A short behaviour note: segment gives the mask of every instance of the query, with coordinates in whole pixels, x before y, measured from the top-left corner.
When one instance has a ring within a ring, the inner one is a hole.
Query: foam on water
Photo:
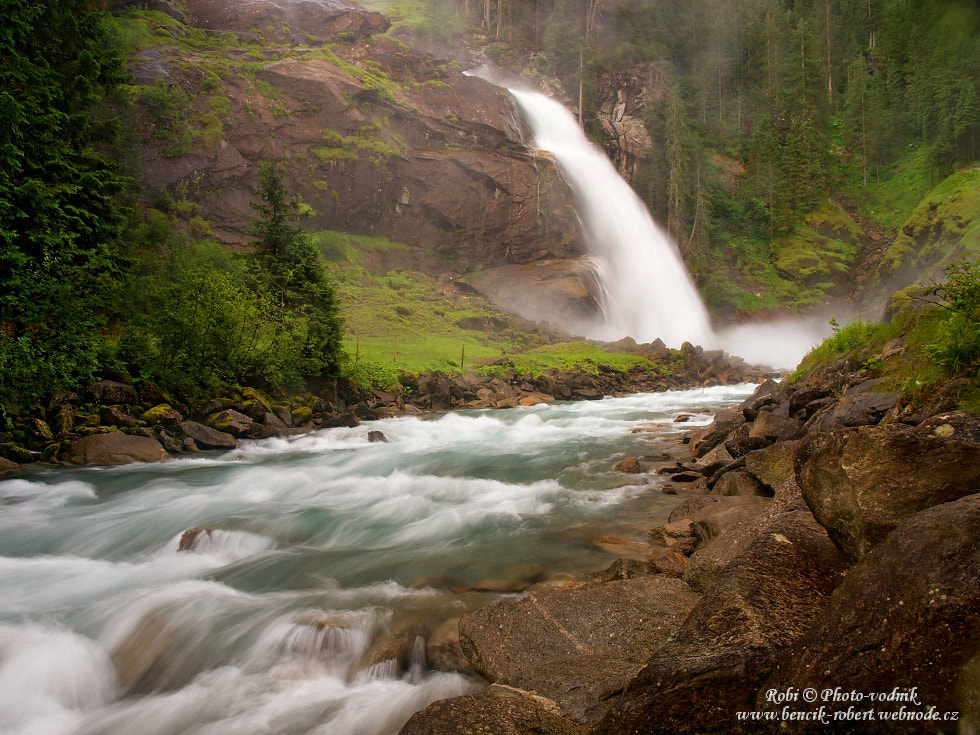
[[[617,457],[675,445],[676,433],[691,425],[671,423],[678,412],[706,421],[708,411],[741,399],[752,387],[735,387],[503,410],[467,412],[426,419],[405,417],[244,445],[240,450],[155,466],[39,473],[0,484],[0,733],[49,735],[131,733],[168,735],[261,732],[273,734],[395,733],[411,713],[435,700],[478,688],[465,677],[425,671],[423,639],[417,639],[406,667],[369,655],[380,635],[390,635],[399,620],[429,621],[435,626],[465,609],[455,590],[485,579],[536,578],[548,571],[579,571],[578,555],[600,568],[609,559],[575,534],[562,541],[563,529],[587,527],[633,502],[668,503],[642,483],[623,486],[623,476],[611,469]],[[184,530],[202,527],[188,551],[177,551]],[[368,443],[369,430],[384,431],[389,443]],[[654,434],[631,434],[634,428],[653,424]]]

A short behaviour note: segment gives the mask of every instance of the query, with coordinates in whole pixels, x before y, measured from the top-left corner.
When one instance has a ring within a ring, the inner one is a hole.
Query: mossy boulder
[[[311,419],[313,412],[311,408],[305,406],[301,406],[292,410],[291,414],[293,426],[297,426],[302,425]]]
[[[183,418],[179,412],[168,404],[161,404],[148,410],[142,414],[141,419],[149,425],[178,426]]]

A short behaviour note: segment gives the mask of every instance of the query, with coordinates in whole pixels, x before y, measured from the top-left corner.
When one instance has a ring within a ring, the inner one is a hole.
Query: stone
[[[604,583],[592,583],[529,596],[517,601],[506,601],[468,612],[459,620],[460,643],[473,668],[490,681],[530,690],[555,701],[562,715],[579,723],[594,723],[608,707],[608,699],[623,689],[647,658],[678,627],[699,599],[682,581],[661,576],[646,576]]]
[[[160,425],[173,428],[179,427],[180,422],[184,419],[178,411],[167,404],[161,404],[150,409],[142,414],[141,419],[149,425]]]
[[[100,422],[104,425],[110,426],[131,427],[136,427],[140,421],[126,413],[118,407],[112,406],[102,406],[99,410]]]
[[[137,390],[140,405],[145,405],[153,406],[163,404],[169,404],[172,400],[158,386],[151,382],[143,382],[138,385]]]
[[[539,695],[496,684],[480,692],[437,701],[413,715],[400,731],[399,735],[462,735],[466,733],[483,733],[497,735],[586,735],[588,729],[562,718],[557,712],[555,703]]]
[[[254,0],[245,4],[229,0],[186,0],[185,4],[194,25],[210,30],[220,30],[241,33],[260,31],[271,27],[277,29],[284,26],[290,34],[311,36],[322,41],[337,40],[341,37],[354,40],[386,31],[390,24],[380,13],[368,11],[356,4],[335,0]]]
[[[677,473],[671,476],[671,481],[677,483],[686,484],[695,482],[697,480],[702,478],[701,474],[697,472],[686,471],[684,472]]]
[[[716,582],[670,639],[655,651],[595,731],[610,735],[630,733],[685,735],[737,732],[736,712],[755,710],[756,694],[783,649],[800,639],[818,612],[824,607],[846,564],[843,557],[807,510],[785,510],[766,525],[764,531],[718,575]]]
[[[753,451],[764,448],[772,444],[771,440],[757,436],[749,436],[747,431],[745,435],[736,437],[727,441],[723,445],[733,459],[737,459],[744,456]]]
[[[689,513],[687,519],[692,525],[692,535],[696,531],[700,541],[696,550],[691,554],[683,574],[683,579],[696,591],[704,593],[713,585],[719,572],[750,544],[758,536],[758,527],[769,521],[773,508],[773,500],[758,496],[726,496],[718,498],[718,503],[711,504]]]
[[[820,420],[818,428],[822,431],[829,431],[835,428],[865,426],[878,424],[888,411],[896,407],[900,396],[896,393],[859,392],[846,394],[837,402],[835,407]]]
[[[376,431],[368,431],[368,441],[371,443],[388,443],[388,439],[383,432],[374,430]]]
[[[777,383],[771,379],[767,379],[757,387],[751,396],[743,401],[738,407],[747,422],[754,422],[763,408],[768,408],[775,405],[777,401],[776,397],[779,387]]]
[[[53,417],[49,409],[49,417],[56,439],[63,440],[69,438],[73,428],[75,419],[73,407],[67,403],[62,403],[55,408]]]
[[[206,449],[231,449],[237,447],[237,441],[232,435],[193,421],[183,421],[180,425],[181,432],[192,439],[199,448]]]
[[[261,419],[263,425],[277,432],[283,432],[289,427],[274,413],[270,411],[267,411],[262,414]]]
[[[777,411],[761,411],[751,426],[749,436],[765,439],[774,442],[795,440],[801,438],[805,432],[804,423],[798,419]]]
[[[644,472],[638,458],[630,456],[628,456],[617,462],[614,467],[614,471],[626,474],[638,474]]]
[[[109,405],[126,404],[131,405],[139,403],[136,390],[130,385],[115,381],[103,380],[89,384],[86,389],[98,402]]]
[[[788,479],[795,476],[795,468],[794,457],[800,441],[785,441],[776,443],[768,447],[745,454],[745,470],[759,481],[767,490],[770,495]]]
[[[0,477],[20,470],[20,464],[4,457],[0,456]]]
[[[692,521],[688,519],[682,519],[651,529],[650,534],[654,541],[659,544],[669,547],[674,546],[687,540],[692,536]]]
[[[647,562],[640,561],[633,559],[622,558],[615,561],[607,568],[596,572],[591,575],[592,581],[601,582],[609,582],[621,579],[629,579],[642,576],[651,576],[654,572],[652,566]]]
[[[236,437],[247,433],[251,428],[254,422],[250,417],[234,409],[227,409],[208,418],[208,422],[211,426],[219,431],[231,434]]]
[[[805,439],[796,454],[796,477],[807,505],[835,542],[851,559],[858,560],[903,520],[921,510],[971,494],[980,486],[980,445],[964,436],[965,441],[957,439],[955,434],[947,438],[936,435],[928,426],[921,429],[899,424],[887,425],[814,434]]]
[[[656,573],[671,577],[681,577],[683,574],[688,564],[688,557],[678,550],[673,548],[659,548],[654,550],[649,558],[648,563]]]
[[[138,462],[157,462],[171,458],[158,441],[146,437],[123,434],[116,432],[89,435],[72,442],[69,452],[69,459],[73,464],[94,465],[117,465]]]
[[[690,447],[695,457],[700,458],[727,439],[730,433],[746,422],[742,411],[736,408],[716,414],[712,423],[693,434],[690,443]]]
[[[724,473],[715,484],[711,491],[711,495],[724,496],[771,496],[771,492],[752,474],[744,470],[736,470]]]
[[[161,429],[156,436],[157,439],[166,451],[171,454],[181,453],[183,450],[183,444],[176,439],[165,430]]]
[[[893,712],[903,706],[920,712],[934,706],[938,712],[960,711],[960,722],[948,730],[916,725],[915,732],[976,732],[980,722],[977,704],[980,700],[980,682],[977,652],[980,648],[980,524],[980,495],[974,494],[921,511],[903,520],[890,534],[850,569],[808,629],[806,635],[785,651],[762,689],[785,686],[865,692],[886,692],[916,688],[922,707],[900,702],[876,704],[875,709]],[[860,732],[887,733],[898,731],[891,721],[865,727]],[[757,707],[765,707],[765,696],[758,697]],[[848,705],[840,702],[832,707],[846,710]]]

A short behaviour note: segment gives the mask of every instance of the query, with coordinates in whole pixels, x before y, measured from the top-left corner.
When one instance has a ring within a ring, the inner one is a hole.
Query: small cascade
[[[628,336],[644,342],[659,338],[675,348],[685,341],[704,344],[714,341],[708,314],[676,247],[656,225],[645,206],[626,181],[621,178],[605,154],[588,141],[572,114],[558,102],[540,93],[510,89],[533,133],[536,147],[552,154],[573,189],[590,253],[597,262],[596,274],[602,286],[601,296],[604,320],[588,337],[613,340]]]
[[[421,636],[416,636],[413,646],[409,667],[406,673],[405,678],[409,683],[416,684],[422,681],[427,669],[426,648],[426,640]]]

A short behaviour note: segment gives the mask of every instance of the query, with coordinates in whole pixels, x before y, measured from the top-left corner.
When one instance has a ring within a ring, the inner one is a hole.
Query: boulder
[[[643,472],[642,466],[636,457],[628,456],[617,462],[614,467],[614,471],[627,474],[638,474]]]
[[[746,422],[742,411],[736,408],[716,414],[712,423],[691,435],[690,447],[695,457],[700,458],[727,439],[730,433]]]
[[[388,440],[384,433],[380,431],[375,430],[368,432],[368,441],[371,443],[388,443]]]
[[[802,443],[796,455],[796,477],[806,503],[837,545],[852,559],[858,560],[904,519],[919,511],[975,492],[980,485],[980,445],[965,436],[960,440],[954,434],[945,439],[929,427],[915,428],[900,424],[887,424],[880,426],[813,434]]]
[[[133,427],[138,425],[138,420],[126,413],[118,407],[114,406],[102,406],[99,411],[100,420],[101,424],[108,426]]]
[[[221,432],[232,434],[234,436],[240,436],[248,432],[251,428],[254,422],[250,417],[233,409],[227,409],[219,413],[209,417],[208,421],[211,426]]]
[[[135,462],[156,462],[171,458],[158,441],[147,437],[128,435],[116,432],[93,434],[72,442],[69,452],[70,461],[75,464],[92,465],[117,465]]]
[[[141,419],[149,425],[160,425],[173,428],[179,427],[180,423],[183,418],[179,412],[168,404],[160,404],[148,410],[142,414]]]
[[[823,431],[829,431],[835,428],[865,426],[878,424],[888,411],[896,407],[899,401],[899,393],[882,393],[858,391],[862,386],[858,386],[839,400],[833,409],[823,416],[819,421],[819,429]]]
[[[686,569],[688,563],[688,559],[682,552],[677,549],[671,548],[659,548],[654,550],[649,558],[648,562],[655,573],[661,574],[671,577],[681,577]]]
[[[650,563],[628,558],[621,558],[613,562],[608,568],[596,572],[591,575],[592,580],[598,582],[610,582],[616,580],[647,576],[654,574],[654,570]]]
[[[759,385],[750,397],[746,399],[737,407],[742,412],[747,422],[753,422],[758,416],[761,410],[768,408],[777,404],[778,384],[770,378]]]
[[[203,449],[231,449],[237,447],[237,441],[232,435],[193,421],[185,421],[180,424],[181,431],[195,442],[196,446]]]
[[[267,411],[262,414],[261,419],[263,425],[277,432],[283,432],[288,428],[278,415],[270,411]]]
[[[678,627],[699,599],[682,581],[661,576],[644,576],[605,583],[591,583],[530,596],[516,602],[506,601],[469,612],[460,619],[460,643],[473,668],[490,681],[532,690],[557,702],[560,714],[580,723],[593,723],[605,712],[609,699],[622,690],[647,658]]]
[[[788,415],[788,404],[784,404],[785,410],[761,411],[750,427],[749,436],[775,442],[796,440],[804,436],[805,430],[803,422]]]
[[[96,401],[100,403],[113,405],[120,404],[138,404],[138,398],[136,390],[130,385],[123,383],[107,380],[103,380],[89,384],[86,389],[88,393],[94,397]]]
[[[775,512],[773,500],[759,496],[727,496],[718,498],[719,502],[705,506],[690,513],[688,519],[700,540],[698,548],[691,554],[682,577],[695,591],[704,593],[713,585],[718,573],[758,537],[761,527],[767,523]]]
[[[745,470],[762,483],[770,495],[788,479],[795,476],[794,456],[800,442],[785,441],[776,443],[768,447],[747,453],[745,457]]]
[[[903,707],[921,712],[933,706],[939,713],[960,711],[960,721],[947,729],[946,723],[935,723],[935,728],[915,722],[915,732],[977,732],[980,722],[977,704],[980,700],[980,604],[980,495],[974,494],[921,511],[902,522],[846,574],[803,638],[785,651],[762,689],[792,687],[867,692],[917,691],[919,706],[904,702],[876,703],[873,708],[891,713]],[[863,726],[861,733],[896,732],[899,726],[893,720]],[[838,703],[830,708],[846,710],[850,703]],[[764,693],[758,700],[759,709],[766,706]]]
[[[448,376],[441,372],[419,375],[418,392],[420,396],[430,396],[430,407],[434,410],[447,410],[451,408],[451,385]],[[514,406],[517,403],[515,395]]]
[[[10,460],[0,456],[0,476],[3,476],[7,474],[16,472],[20,470],[20,465],[16,462]]]
[[[771,496],[771,491],[752,474],[744,470],[735,470],[722,475],[711,490],[711,495],[724,496]]]
[[[656,650],[596,730],[605,734],[648,733],[692,734],[737,732],[736,712],[755,709],[756,693],[781,651],[803,635],[816,613],[824,606],[844,567],[844,559],[806,509],[785,511],[774,518],[754,542],[724,568],[713,587],[664,645]]]
[[[438,701],[413,715],[401,730],[399,735],[460,735],[464,733],[484,733],[496,735],[586,735],[587,729],[563,718],[557,713],[555,703],[536,694],[496,684],[477,694],[471,694]]]

